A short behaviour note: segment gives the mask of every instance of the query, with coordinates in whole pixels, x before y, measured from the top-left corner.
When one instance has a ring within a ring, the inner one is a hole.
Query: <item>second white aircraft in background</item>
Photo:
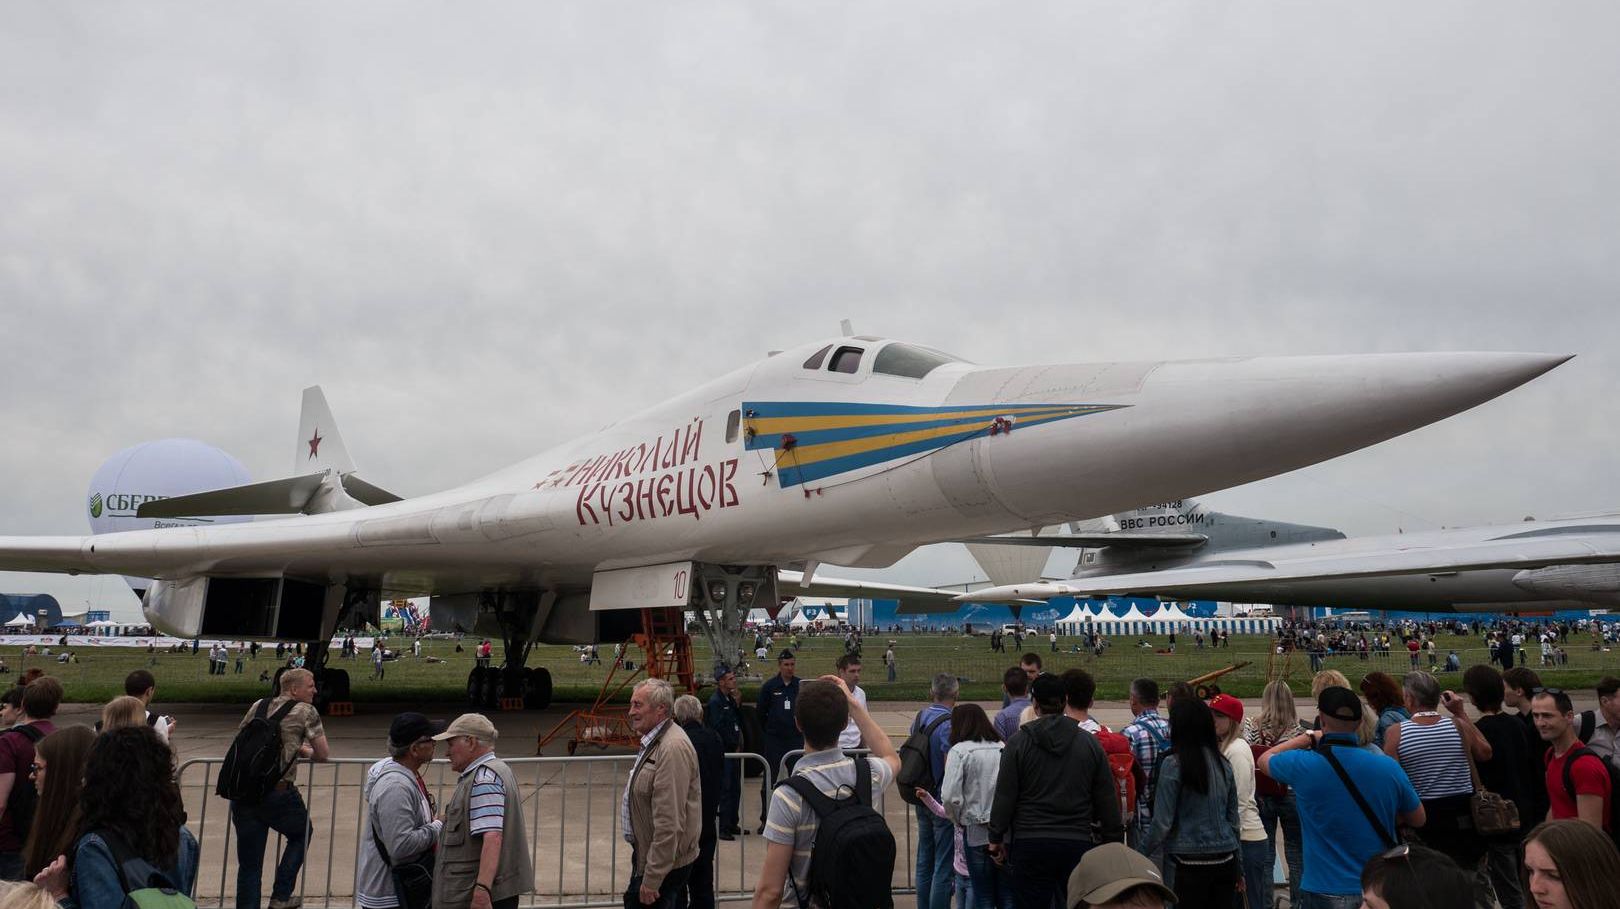
[[[1116,515],[1102,532],[1041,537],[1011,537],[974,541],[974,546],[1068,546],[1082,549],[1071,579],[998,584],[955,598],[962,602],[1128,595],[1374,610],[1440,612],[1503,612],[1620,606],[1620,514],[1350,538],[1334,530],[1240,518],[1208,511],[1188,500]]]

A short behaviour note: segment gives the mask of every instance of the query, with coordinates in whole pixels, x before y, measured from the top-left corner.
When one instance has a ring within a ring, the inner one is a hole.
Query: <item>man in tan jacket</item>
[[[626,839],[632,846],[632,873],[624,898],[624,906],[669,909],[685,884],[698,857],[702,816],[701,791],[696,753],[686,733],[672,719],[674,696],[669,682],[651,678],[633,689],[628,716],[632,728],[643,736],[621,803],[621,825]]]

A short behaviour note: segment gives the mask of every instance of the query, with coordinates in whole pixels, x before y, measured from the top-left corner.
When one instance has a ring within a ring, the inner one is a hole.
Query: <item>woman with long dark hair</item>
[[[1584,821],[1567,819],[1546,822],[1533,829],[1525,839],[1521,867],[1523,892],[1533,900],[1537,909],[1620,909],[1620,891],[1615,886],[1620,877],[1620,854],[1604,832]]]
[[[60,856],[35,879],[59,900],[71,896],[77,907],[120,906],[128,889],[159,885],[189,894],[195,881],[198,844],[185,828],[181,795],[175,782],[172,751],[149,726],[119,728],[99,735],[91,750],[80,800],[79,836],[70,853]],[[121,869],[138,874],[143,879],[125,882]]]
[[[48,865],[57,856],[66,853],[78,836],[79,804],[86,764],[97,734],[87,726],[76,725],[60,728],[41,739],[36,747],[32,774],[38,797],[31,828],[24,850],[24,879],[31,879]]]
[[[1237,904],[1240,877],[1238,796],[1233,771],[1222,754],[1211,709],[1196,697],[1179,697],[1171,704],[1169,722],[1173,751],[1160,766],[1151,825],[1138,850],[1149,856],[1163,845],[1168,862],[1173,863],[1175,887],[1180,898],[1177,909],[1230,909]]]

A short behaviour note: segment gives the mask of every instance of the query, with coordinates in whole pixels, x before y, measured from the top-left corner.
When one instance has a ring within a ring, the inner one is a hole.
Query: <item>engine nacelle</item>
[[[361,591],[351,598],[346,588],[282,577],[189,577],[156,580],[146,591],[142,606],[147,621],[165,633],[181,638],[204,637],[305,641],[328,640],[338,626],[340,617],[348,617],[353,625],[366,620],[367,605],[375,614],[378,597],[375,591]]]
[[[1522,570],[1513,576],[1513,585],[1539,595],[1564,598],[1590,603],[1608,605],[1620,605],[1620,564],[1586,564],[1582,565],[1566,565]]]

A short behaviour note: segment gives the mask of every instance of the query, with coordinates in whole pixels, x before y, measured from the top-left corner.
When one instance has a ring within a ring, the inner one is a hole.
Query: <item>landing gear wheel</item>
[[[485,667],[479,666],[472,669],[469,673],[467,683],[467,698],[470,705],[477,709],[483,706],[485,698],[485,693],[488,671]]]
[[[502,669],[494,667],[485,667],[482,686],[480,693],[480,697],[475,706],[481,711],[488,712],[495,709],[502,690]]]
[[[535,667],[524,669],[528,679],[525,688],[525,708],[531,710],[543,710],[550,706],[553,694],[553,686],[551,674],[548,669]]]
[[[578,748],[578,741],[570,739],[567,744],[566,749],[567,753],[570,757],[575,756]]]
[[[529,679],[528,675],[524,668],[515,666],[507,666],[498,670],[497,685],[499,689],[495,700],[510,699],[526,699]]]

